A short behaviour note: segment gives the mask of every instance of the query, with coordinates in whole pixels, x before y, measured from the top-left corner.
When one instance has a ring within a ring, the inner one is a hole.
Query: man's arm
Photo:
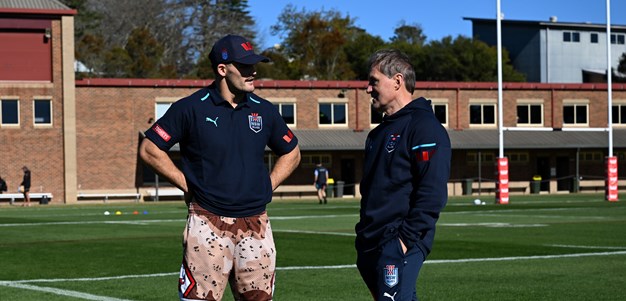
[[[144,138],[140,146],[139,153],[142,160],[156,172],[167,179],[171,183],[186,193],[188,192],[186,180],[184,175],[181,170],[177,167],[175,165],[166,152],[157,147],[150,139]]]
[[[279,157],[278,158],[274,167],[270,174],[270,177],[272,185],[272,190],[275,190],[295,169],[299,165],[301,157],[300,152],[299,146],[296,146],[292,151]]]

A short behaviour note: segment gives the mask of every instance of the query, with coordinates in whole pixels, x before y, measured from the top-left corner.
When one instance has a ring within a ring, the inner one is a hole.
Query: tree
[[[109,64],[107,58],[114,53],[118,54],[125,49],[134,30],[140,28],[147,29],[155,42],[144,46],[159,46],[160,50],[152,49],[145,52],[160,52],[158,67],[159,73],[175,77],[198,77],[201,63],[206,63],[210,48],[217,39],[229,33],[242,35],[252,40],[255,38],[254,21],[248,11],[247,0],[212,0],[208,1],[186,0],[109,0],[105,1],[91,0],[62,0],[69,6],[78,10],[76,18],[76,57],[80,60],[98,76],[112,76],[122,71],[122,66],[104,66]],[[127,58],[116,58],[113,64],[117,64]],[[132,76],[133,74],[124,74],[120,76]],[[137,69],[133,75],[137,75]]]
[[[624,75],[626,75],[626,52],[624,52],[621,56],[619,60],[619,64],[618,65],[617,70]]]
[[[290,63],[297,71],[300,78],[313,79],[341,80],[354,78],[354,73],[350,67],[344,49],[346,44],[355,32],[354,20],[348,16],[344,17],[337,10],[307,12],[303,9],[298,12],[295,6],[288,4],[278,18],[278,23],[271,28],[272,33],[285,37],[284,43],[285,53]]]
[[[163,48],[156,39],[155,39],[147,28],[137,28],[132,31],[127,43],[125,49],[131,62],[128,67],[127,76],[135,78],[156,78],[160,76],[160,62],[163,52]]]
[[[368,34],[365,30],[359,29],[353,37],[346,44],[344,50],[352,71],[355,73],[354,79],[361,80],[368,80],[369,72],[367,64],[370,56],[376,51],[385,48],[387,45],[381,37]]]
[[[398,27],[394,31],[394,36],[389,40],[393,43],[405,43],[421,47],[425,42],[427,37],[423,34],[423,30],[419,24],[407,25],[405,21],[401,21]]]
[[[437,81],[497,81],[497,49],[494,47],[490,47],[483,42],[462,36],[458,36],[455,40],[450,36],[446,36],[440,41],[433,41],[424,47],[426,59],[425,62],[417,75],[418,80]],[[523,81],[525,76],[514,70],[510,63],[508,52],[503,51],[503,80],[508,81]]]

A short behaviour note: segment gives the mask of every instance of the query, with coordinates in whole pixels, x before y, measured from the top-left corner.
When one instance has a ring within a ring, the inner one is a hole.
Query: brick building
[[[74,79],[73,17],[76,12],[54,1],[23,1],[41,6],[0,9],[0,158],[0,175],[8,181],[10,191],[14,192],[22,178],[21,167],[26,164],[32,170],[33,192],[52,192],[54,203],[74,203],[89,194],[109,195],[133,193],[146,197],[153,194],[157,183],[162,191],[166,185],[138,160],[137,151],[143,132],[175,101],[208,84],[212,80]],[[529,193],[533,176],[542,176],[541,191],[577,191],[580,185],[602,190],[605,171],[604,160],[608,153],[607,85],[601,84],[505,83],[503,96],[504,140],[505,154],[509,159],[512,192]],[[372,112],[364,81],[286,81],[256,80],[257,94],[273,102],[300,140],[302,163],[283,186],[296,190],[312,187],[314,162],[320,160],[329,168],[331,177],[344,183],[344,194],[358,196],[358,183],[361,177],[364,141],[367,134],[380,121],[381,115]],[[498,152],[497,84],[490,83],[417,82],[415,96],[425,96],[433,101],[433,110],[449,132],[453,147],[453,159],[449,191],[452,196],[467,193],[468,183],[482,193],[493,193],[495,162]],[[626,159],[626,84],[613,84],[613,146],[622,172]],[[170,153],[177,162],[178,150],[175,146]],[[267,163],[270,168],[274,158],[268,151]],[[42,3],[57,5],[52,7],[41,7]],[[584,182],[573,181],[582,177]]]

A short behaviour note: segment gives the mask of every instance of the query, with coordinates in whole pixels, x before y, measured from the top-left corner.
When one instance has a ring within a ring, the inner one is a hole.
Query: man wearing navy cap
[[[382,122],[368,134],[365,147],[364,173],[361,182],[361,201],[360,220],[355,228],[356,232],[357,268],[375,300],[417,301],[416,283],[421,266],[432,248],[437,220],[447,201],[447,183],[449,175],[451,155],[451,145],[447,132],[434,115],[430,100],[421,97],[412,99],[415,85],[415,73],[408,56],[396,50],[379,50],[369,58],[369,81],[366,92],[371,95],[374,108],[385,115]]]
[[[211,85],[175,102],[162,117],[152,125],[140,147],[140,155],[144,162],[184,192],[189,212],[183,239],[184,253],[178,284],[180,300],[221,300],[226,286],[229,282],[236,300],[271,300],[274,286],[276,252],[266,206],[271,201],[272,193],[296,168],[300,160],[298,141],[273,105],[268,101],[254,94],[255,63],[270,61],[267,57],[256,54],[251,43],[241,36],[227,35],[215,43],[210,53],[210,59],[217,79]],[[166,153],[176,143],[180,144],[181,168],[177,168]],[[266,145],[279,157],[270,173],[264,162]]]

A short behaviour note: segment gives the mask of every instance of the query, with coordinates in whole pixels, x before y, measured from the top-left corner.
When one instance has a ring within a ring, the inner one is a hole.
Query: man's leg
[[[366,284],[374,297],[374,300],[380,301],[384,300],[395,301],[418,301],[415,288],[419,272],[424,261],[424,257],[420,249],[416,247],[403,254],[400,243],[398,239],[393,239],[384,245],[381,250],[364,255],[359,254],[357,261],[357,265]]]
[[[230,279],[231,289],[236,300],[255,301],[271,301],[273,296],[275,273],[276,255],[276,251],[269,219],[266,213],[261,214],[261,215],[237,219],[237,224],[241,223],[242,225],[238,227],[240,231],[237,236],[237,243],[235,247],[234,270]]]
[[[179,278],[179,295],[181,300],[221,300],[233,265],[233,252],[235,244],[229,220],[210,213],[191,202],[187,224],[183,237],[184,255]]]

